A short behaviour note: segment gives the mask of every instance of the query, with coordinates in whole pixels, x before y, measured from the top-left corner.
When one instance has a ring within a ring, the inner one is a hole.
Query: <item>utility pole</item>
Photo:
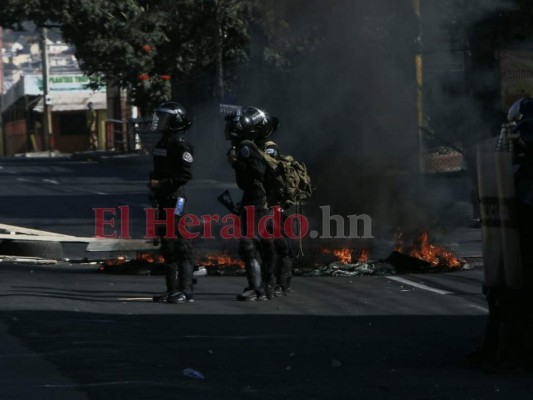
[[[425,168],[424,156],[425,156],[424,134],[425,120],[423,86],[424,84],[422,48],[422,35],[421,12],[421,0],[411,0],[413,10],[418,19],[418,23],[419,35],[417,39],[417,45],[415,57],[416,78],[417,90],[417,98],[416,102],[417,112],[418,139],[419,145],[419,158],[420,172],[424,172]]]
[[[43,86],[43,140],[47,145],[50,156],[54,149],[54,143],[52,129],[52,124],[49,89],[49,63],[47,43],[47,27],[41,27],[41,40],[42,62]]]

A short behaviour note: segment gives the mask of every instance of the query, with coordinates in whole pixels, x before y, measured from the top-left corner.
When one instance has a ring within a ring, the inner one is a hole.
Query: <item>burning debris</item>
[[[394,236],[395,241],[393,250],[387,258],[372,260],[370,247],[354,248],[322,248],[317,257],[300,259],[299,266],[295,266],[294,275],[319,276],[351,276],[384,275],[403,273],[420,273],[459,270],[469,267],[465,260],[458,259],[453,253],[441,246],[431,243],[429,235],[426,231],[419,235],[410,245],[406,245],[402,232],[398,231]],[[139,253],[134,259],[130,260],[123,256],[103,262],[100,266],[100,271],[108,273],[149,275],[164,275],[164,260],[161,255],[152,253]],[[195,258],[195,275],[242,275],[244,271],[244,264],[239,258],[226,254],[209,253],[201,255],[197,254]],[[309,263],[318,259],[322,262],[309,268]]]
[[[432,267],[446,269],[460,269],[464,266],[465,262],[460,260],[452,253],[441,246],[430,243],[428,232],[423,232],[414,242],[409,248],[407,252],[408,256],[416,260],[422,260],[427,262]],[[403,236],[400,231],[399,236],[396,237],[397,243],[395,250],[391,255],[392,256],[396,253],[403,254]]]
[[[215,268],[220,267],[239,267],[240,269],[244,269],[244,265],[243,261],[237,258],[232,257],[228,255],[210,255],[200,258],[197,262],[197,264],[207,267],[211,267]]]
[[[100,264],[99,271],[106,273],[144,275],[164,275],[164,258],[159,254],[149,253],[140,253],[133,259],[128,259],[124,256],[120,256],[116,258],[107,260]],[[195,276],[204,276],[208,274],[221,275],[231,272],[239,273],[244,271],[244,265],[241,260],[227,255],[208,255],[206,256],[197,256],[195,264]]]
[[[152,253],[138,253],[134,259],[129,260],[124,256],[119,256],[113,259],[106,260],[100,264],[99,271],[104,273],[125,274],[152,275],[160,275],[164,274],[163,265],[164,261],[163,256]]]
[[[394,250],[386,259],[376,260],[370,260],[370,248],[362,248],[358,252],[353,249],[344,248],[338,249],[322,249],[321,254],[335,256],[336,260],[321,266],[313,268],[299,268],[295,273],[308,276],[353,276],[376,275],[387,275],[401,273],[419,273],[465,269],[469,267],[465,260],[461,260],[443,247],[431,243],[428,232],[423,233],[409,246],[405,246],[403,235],[401,231],[397,231],[394,237],[395,241]]]
[[[196,264],[204,267],[209,275],[227,275],[236,274],[240,275],[245,273],[245,267],[243,262],[239,258],[235,258],[231,256],[227,255],[208,255],[204,257],[198,257]]]
[[[359,254],[358,259],[358,263],[368,263],[366,262],[370,259],[369,258],[370,253],[368,248],[362,248]]]

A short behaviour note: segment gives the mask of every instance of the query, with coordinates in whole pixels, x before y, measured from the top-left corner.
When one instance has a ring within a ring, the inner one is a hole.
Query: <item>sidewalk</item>
[[[51,152],[47,151],[19,153],[12,156],[8,156],[3,159],[13,158],[18,159],[24,158],[39,159],[45,159],[49,158],[60,159],[66,159],[76,161],[98,161],[108,159],[130,159],[149,154],[144,151],[130,152],[126,153],[108,150],[92,150],[70,153],[62,153],[56,150]]]

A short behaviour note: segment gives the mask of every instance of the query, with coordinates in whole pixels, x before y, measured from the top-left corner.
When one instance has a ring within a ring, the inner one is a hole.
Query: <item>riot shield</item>
[[[512,153],[505,151],[496,151],[496,140],[488,140],[478,147],[477,156],[478,183],[482,229],[484,269],[485,273],[485,284],[490,287],[499,287],[513,289],[522,289],[523,279],[517,221],[512,157]]]

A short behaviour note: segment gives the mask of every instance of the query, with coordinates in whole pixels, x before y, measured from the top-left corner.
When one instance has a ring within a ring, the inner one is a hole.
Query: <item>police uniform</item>
[[[268,185],[266,185],[267,195],[267,202],[271,213],[273,213],[273,207],[279,207],[281,214],[281,232],[283,237],[264,242],[263,254],[264,266],[264,278],[267,296],[286,296],[291,292],[292,264],[293,253],[289,238],[286,235],[284,227],[287,216],[287,207],[283,204],[281,200],[271,193],[268,193]],[[279,149],[276,143],[272,141],[268,141],[261,145],[264,152],[274,158],[279,158]],[[274,227],[270,227],[271,233]]]
[[[182,107],[177,103],[164,103],[155,111],[159,113],[159,118],[155,114],[154,118],[160,119],[169,115],[172,120],[157,128],[162,132],[162,136],[153,150],[153,169],[150,174],[150,181],[158,181],[155,185],[151,186],[152,194],[157,205],[157,220],[166,220],[166,209],[182,208],[186,198],[184,187],[192,179],[193,147],[181,133],[187,129],[190,125]],[[166,237],[166,227],[158,226],[157,233],[161,241],[160,251],[165,261],[165,278],[167,291],[161,295],[154,296],[153,300],[157,302],[180,303],[193,301],[193,267],[192,250],[190,241],[182,237],[177,228],[180,216],[183,212],[183,208],[175,212],[175,238]]]
[[[236,183],[243,193],[240,205],[240,218],[242,239],[239,244],[239,254],[245,265],[248,282],[248,286],[242,294],[238,296],[238,300],[265,300],[264,289],[262,279],[261,258],[260,254],[265,239],[257,237],[257,225],[259,221],[266,213],[266,196],[263,184],[266,171],[266,164],[259,150],[253,142],[246,140],[236,144],[235,148],[236,154],[236,160],[232,165],[235,171]],[[252,208],[254,221],[253,232],[247,232],[249,211],[246,210]]]
[[[484,290],[489,308],[489,314],[480,352],[474,353],[474,361],[497,368],[511,368],[533,366],[533,319],[531,311],[533,307],[533,132],[533,99],[520,99],[511,106],[508,113],[508,122],[502,126],[502,132],[498,141],[497,151],[511,152],[514,160],[514,199],[500,195],[498,209],[506,207],[507,213],[499,212],[497,229],[507,229],[509,237],[514,234],[517,240],[501,240],[498,248],[508,252],[508,259],[514,262],[507,262],[503,254],[492,255],[493,246],[484,246],[485,266],[486,276]],[[500,159],[492,160],[497,167],[498,184],[487,185],[487,187],[507,188],[508,185],[499,184],[512,174],[511,159],[509,153],[505,158],[509,160],[507,170],[498,163]],[[485,210],[484,230],[494,229],[491,224],[490,213]],[[489,181],[490,173],[484,179]],[[491,236],[487,235],[485,240],[489,240]],[[485,202],[481,201],[482,209]]]
[[[243,193],[240,205],[240,216],[241,228],[243,237],[239,244],[239,254],[245,265],[248,283],[248,287],[236,298],[241,301],[247,301],[266,300],[264,284],[262,278],[261,252],[266,246],[266,238],[258,238],[258,224],[261,218],[266,215],[266,194],[264,186],[267,165],[263,155],[254,141],[268,136],[277,128],[278,120],[257,107],[247,107],[224,105],[229,111],[226,115],[226,138],[231,141],[233,147],[229,154],[231,164],[235,171],[236,183]],[[248,218],[250,211],[246,212],[247,208],[252,209],[254,217],[254,235],[248,235],[252,232],[247,232]]]

